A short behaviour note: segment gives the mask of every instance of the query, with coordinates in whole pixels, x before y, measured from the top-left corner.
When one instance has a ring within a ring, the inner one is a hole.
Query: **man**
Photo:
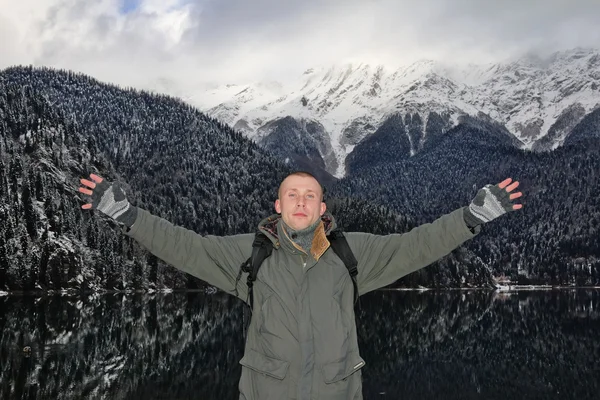
[[[326,235],[335,227],[335,219],[326,211],[322,187],[312,175],[300,171],[287,176],[280,185],[275,207],[277,213],[263,220],[258,227],[273,243],[273,254],[264,261],[254,284],[253,316],[248,332],[239,385],[240,399],[250,400],[289,399],[362,399],[361,369],[365,364],[359,353],[354,313],[354,286],[345,265],[330,248]],[[360,295],[385,286],[443,257],[467,240],[478,234],[482,225],[509,211],[520,209],[522,204],[512,204],[511,200],[521,196],[521,192],[509,194],[520,184],[509,178],[495,186],[487,185],[478,192],[472,203],[406,233],[381,236],[367,233],[344,233],[358,262],[357,286]],[[245,234],[223,237],[203,236],[168,222],[130,204],[117,183],[111,185],[93,173],[90,180],[81,179],[80,192],[92,196],[91,203],[83,205],[83,209],[97,209],[125,225],[124,232],[164,261],[246,301],[248,290],[244,279],[236,280],[241,264],[250,256],[254,234]]]

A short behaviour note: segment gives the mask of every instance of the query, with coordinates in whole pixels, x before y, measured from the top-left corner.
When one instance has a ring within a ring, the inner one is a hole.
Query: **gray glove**
[[[515,211],[513,202],[511,204],[510,193],[505,189],[500,187],[500,184],[492,185],[489,184],[478,191],[476,196],[467,208],[464,209],[464,218],[467,225],[472,228],[491,221],[496,218],[510,211]]]
[[[96,175],[92,174],[90,176],[94,182],[84,179],[79,180],[81,183],[93,189],[91,190],[79,187],[79,191],[85,194],[91,195],[91,202],[82,206],[85,209],[96,209],[117,221],[131,228],[137,217],[137,208],[131,205],[126,198],[125,192],[117,181],[112,185],[104,179]]]

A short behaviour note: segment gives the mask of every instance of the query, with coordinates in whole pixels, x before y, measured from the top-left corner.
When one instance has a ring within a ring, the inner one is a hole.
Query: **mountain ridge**
[[[322,141],[328,141],[334,157],[329,153],[321,154],[327,171],[339,178],[346,174],[345,161],[356,145],[371,135],[393,115],[419,114],[424,127],[431,112],[446,115],[451,127],[459,124],[462,116],[485,115],[503,125],[520,143],[517,147],[537,151],[554,149],[563,143],[573,127],[586,115],[600,107],[600,50],[576,48],[568,51],[558,52],[544,58],[529,56],[501,63],[461,67],[429,60],[422,60],[409,65],[394,69],[385,66],[362,63],[308,69],[299,77],[285,84],[270,82],[242,85],[229,85],[186,96],[186,100],[197,105],[211,116],[229,125],[261,144],[268,134],[263,127],[283,118],[291,117],[303,123],[317,123],[323,126]]]

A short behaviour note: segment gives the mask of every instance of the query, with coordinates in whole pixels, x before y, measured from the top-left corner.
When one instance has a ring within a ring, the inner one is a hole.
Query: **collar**
[[[289,250],[296,249],[303,251],[300,247],[295,244],[287,235],[283,226],[283,221],[280,214],[274,214],[260,221],[258,229],[272,241],[274,248],[279,249],[281,246]],[[321,220],[316,228],[310,252],[314,259],[318,260],[329,247],[330,244],[326,237],[336,226],[334,217],[327,211],[321,216]]]

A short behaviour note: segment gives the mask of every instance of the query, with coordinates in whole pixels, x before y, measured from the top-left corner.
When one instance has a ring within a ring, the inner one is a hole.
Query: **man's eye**
[[[295,197],[295,194],[294,193],[290,193],[289,196],[290,197]]]
[[[310,194],[306,196],[309,198],[312,199],[314,198],[314,195]]]

